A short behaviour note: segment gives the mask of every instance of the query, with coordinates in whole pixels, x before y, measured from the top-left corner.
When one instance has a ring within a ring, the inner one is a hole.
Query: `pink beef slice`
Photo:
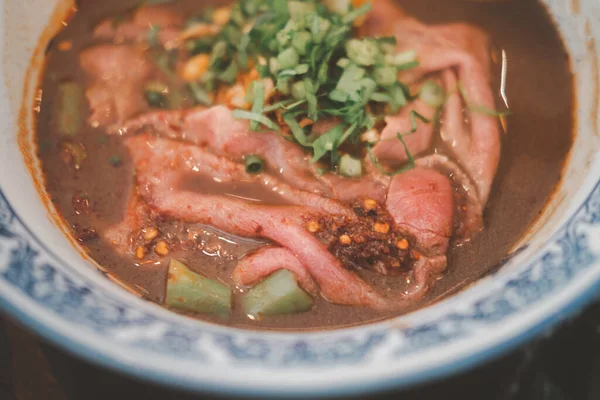
[[[427,256],[445,255],[448,248],[450,238],[452,234],[453,216],[454,212],[453,189],[448,178],[435,170],[426,168],[417,167],[409,171],[398,175],[392,180],[386,204],[388,211],[393,217],[398,231],[403,232],[415,238],[417,244]]]
[[[374,35],[395,35],[398,41],[398,51],[416,51],[420,63],[418,67],[402,73],[399,78],[409,84],[417,82],[429,74],[442,74],[449,71],[456,75],[453,79],[444,74],[447,93],[453,93],[455,98],[450,106],[444,109],[444,120],[449,118],[454,120],[463,119],[462,107],[455,107],[457,95],[456,84],[460,80],[466,100],[463,99],[469,123],[462,126],[451,136],[441,137],[446,141],[456,157],[475,183],[480,201],[486,204],[499,161],[501,148],[499,124],[497,118],[478,112],[468,110],[469,106],[477,106],[495,110],[495,101],[491,86],[491,63],[489,39],[482,30],[471,25],[462,23],[428,26],[407,15],[389,0],[373,2],[373,11],[369,16],[363,29],[363,34]]]
[[[153,68],[140,50],[124,45],[98,45],[85,50],[80,55],[80,62],[83,69],[89,78],[90,84],[86,91],[86,95],[91,111],[89,122],[92,126],[109,126],[115,124],[120,124],[138,114],[148,110],[148,106],[144,96],[144,85],[153,73]]]
[[[341,201],[351,201],[361,198],[372,198],[384,202],[387,191],[387,183],[385,179],[374,179],[370,174],[360,179],[349,179],[333,174],[318,175],[310,160],[310,156],[297,145],[287,140],[278,132],[250,132],[248,121],[233,118],[229,109],[223,106],[207,108],[200,107],[188,110],[160,111],[149,112],[132,119],[115,129],[111,133],[131,134],[148,128],[163,137],[178,139],[205,147],[215,153],[241,163],[247,154],[254,154],[260,156],[266,164],[268,170],[291,185],[302,190],[334,198]]]
[[[296,257],[292,252],[287,249],[279,247],[264,247],[251,254],[247,255],[239,261],[232,273],[232,279],[237,285],[248,286],[253,285],[274,272],[281,269],[286,269],[293,272],[300,286],[309,293],[316,294],[317,290],[316,286],[309,272]]]
[[[237,162],[242,162],[245,156],[252,154],[259,156],[265,163],[268,170],[298,188],[307,191],[321,194],[332,195],[332,190],[318,180],[310,162],[309,157],[298,145],[288,141],[280,134],[276,132],[250,132],[248,120],[235,119],[232,115],[231,110],[224,106],[215,106],[207,109],[201,108],[195,108],[185,112],[179,111],[153,112],[142,115],[127,122],[118,131],[132,133],[141,129],[149,127],[159,135],[183,140],[195,144],[206,147],[215,153],[229,158]]]

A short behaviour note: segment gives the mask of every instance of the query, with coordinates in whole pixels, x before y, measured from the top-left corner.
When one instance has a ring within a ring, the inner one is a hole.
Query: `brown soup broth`
[[[559,181],[572,141],[573,119],[573,81],[567,54],[556,30],[542,6],[534,1],[505,1],[493,4],[464,1],[430,0],[402,0],[397,3],[421,20],[430,23],[465,21],[480,25],[492,36],[496,49],[504,49],[508,57],[508,100],[512,114],[508,119],[508,129],[503,138],[502,155],[492,194],[485,210],[485,229],[466,244],[451,248],[448,254],[449,264],[446,273],[427,296],[402,312],[407,312],[431,303],[466,286],[484,275],[502,260],[540,214]],[[232,285],[230,275],[238,258],[266,242],[242,239],[202,226],[191,227],[195,234],[184,250],[173,252],[163,259],[156,257],[145,263],[120,256],[102,238],[104,230],[122,219],[133,177],[132,163],[120,137],[107,135],[100,129],[87,125],[76,137],[87,149],[86,166],[77,171],[66,167],[58,149],[61,137],[56,128],[54,99],[58,83],[65,80],[74,80],[85,85],[85,79],[79,67],[78,52],[93,44],[92,28],[108,16],[117,15],[135,6],[138,0],[80,0],[77,12],[66,28],[58,34],[48,52],[46,73],[42,81],[43,99],[38,124],[39,155],[46,178],[46,188],[55,206],[76,235],[91,229],[98,233],[98,239],[85,242],[84,246],[90,256],[112,274],[152,301],[161,303],[164,299],[168,258],[178,257],[193,269]],[[273,329],[307,329],[340,327],[388,318],[398,314],[334,305],[317,298],[313,311],[300,314],[266,318],[255,322],[238,312],[228,319],[196,316],[203,319],[241,327]],[[211,183],[209,191],[225,190],[230,195],[271,202],[262,192],[254,195],[248,187],[219,188]],[[364,271],[360,275],[382,292],[400,285],[392,279]],[[173,235],[188,232],[190,226],[171,221],[161,221],[158,228]],[[202,13],[197,0],[185,0],[175,4],[189,15]],[[83,194],[90,206],[83,212],[73,206],[73,197]],[[191,180],[182,183],[185,187],[197,189],[209,184]],[[72,40],[72,49],[60,51],[57,44],[64,40]],[[494,88],[499,88],[500,66],[496,63]],[[234,297],[234,306],[240,307],[241,294],[238,290]]]

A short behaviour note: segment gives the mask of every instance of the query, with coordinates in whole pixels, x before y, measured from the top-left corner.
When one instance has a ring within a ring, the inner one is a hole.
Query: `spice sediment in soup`
[[[241,327],[285,329],[306,329],[339,327],[383,319],[422,307],[460,289],[484,275],[502,260],[541,212],[559,182],[572,140],[573,116],[573,89],[567,54],[555,29],[542,6],[534,1],[514,1],[489,4],[427,0],[397,2],[406,12],[427,23],[469,22],[482,27],[491,37],[496,49],[505,51],[508,59],[507,92],[511,114],[507,119],[507,132],[502,138],[502,154],[491,194],[484,210],[484,230],[459,246],[451,246],[448,252],[448,267],[441,278],[423,298],[399,309],[383,311],[367,307],[352,307],[333,304],[317,296],[313,296],[314,306],[310,312],[268,317],[253,322],[240,312],[244,293],[234,289],[233,305],[234,313],[228,318],[195,314],[200,318]],[[46,188],[57,209],[93,259],[118,278],[152,301],[164,303],[169,258],[176,258],[186,263],[192,270],[232,286],[231,273],[240,257],[271,242],[267,240],[242,238],[204,225],[185,223],[164,217],[152,220],[169,252],[163,256],[140,257],[120,254],[103,236],[107,230],[121,221],[133,183],[134,164],[121,136],[107,134],[106,129],[85,124],[70,140],[83,146],[86,156],[79,169],[66,165],[64,150],[65,135],[59,131],[55,99],[61,83],[74,81],[87,88],[90,80],[80,68],[79,51],[104,41],[92,37],[93,28],[104,19],[120,15],[136,6],[137,1],[103,1],[80,0],[76,14],[57,36],[48,52],[46,71],[42,81],[43,97],[38,123],[39,154],[46,178]],[[219,183],[195,176],[185,176],[180,185],[185,188],[266,205],[289,203],[271,191],[259,190],[250,183]],[[359,270],[359,274],[378,291],[399,291],[406,287],[405,282],[367,270]],[[187,15],[201,14],[198,1],[178,1],[169,6]],[[493,66],[495,93],[499,87],[500,69],[497,58]],[[180,245],[171,246],[171,240],[183,236],[189,238]],[[91,111],[84,100],[80,112],[87,117]],[[145,251],[162,251],[154,245]]]

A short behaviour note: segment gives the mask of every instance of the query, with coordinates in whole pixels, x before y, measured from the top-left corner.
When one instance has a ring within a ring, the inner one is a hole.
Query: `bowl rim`
[[[250,396],[254,397],[301,396],[329,396],[354,395],[394,388],[401,388],[457,374],[485,361],[492,359],[516,347],[581,309],[600,293],[600,279],[586,279],[588,285],[568,301],[562,301],[561,305],[537,320],[530,320],[528,326],[512,335],[505,335],[495,343],[487,343],[482,351],[476,349],[453,360],[433,367],[429,367],[424,371],[412,371],[399,376],[370,378],[365,381],[352,381],[327,387],[292,386],[288,387],[262,384],[255,387],[249,387],[227,380],[216,381],[199,377],[186,377],[176,373],[169,374],[141,363],[132,363],[126,359],[105,354],[97,348],[75,341],[63,332],[37,319],[6,296],[0,296],[0,307],[16,320],[67,352],[100,366],[144,380],[189,391]],[[599,181],[580,208],[578,212],[589,210],[596,212],[590,205],[600,207],[600,183]],[[23,225],[37,242],[44,245],[13,210],[0,188],[0,199],[8,206],[14,220]],[[553,236],[550,242],[555,243],[570,225],[576,224],[576,214]],[[328,335],[338,336],[339,332],[350,331],[343,329],[324,333]],[[287,336],[289,333],[277,333],[272,336]],[[600,265],[596,257],[590,265]],[[375,328],[382,324],[374,324],[366,327]],[[596,275],[600,276],[600,268],[596,268]],[[527,266],[523,270],[530,270],[532,266]],[[6,283],[0,279],[0,287]],[[198,326],[207,324],[198,321]],[[548,253],[541,251],[541,257]],[[306,333],[293,335],[306,336]],[[224,331],[232,331],[228,327]]]

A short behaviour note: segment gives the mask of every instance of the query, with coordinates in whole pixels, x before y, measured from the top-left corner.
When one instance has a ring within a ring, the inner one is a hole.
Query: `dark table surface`
[[[581,314],[574,317],[543,337],[537,339],[514,352],[472,371],[438,382],[432,383],[406,391],[382,393],[363,398],[375,400],[401,399],[405,400],[452,399],[519,399],[527,400],[600,399],[600,302],[589,307]],[[39,400],[106,399],[123,398],[155,400],[174,399],[218,399],[208,395],[192,395],[150,385],[99,368],[79,360],[44,342],[6,318],[0,317],[0,400]]]

